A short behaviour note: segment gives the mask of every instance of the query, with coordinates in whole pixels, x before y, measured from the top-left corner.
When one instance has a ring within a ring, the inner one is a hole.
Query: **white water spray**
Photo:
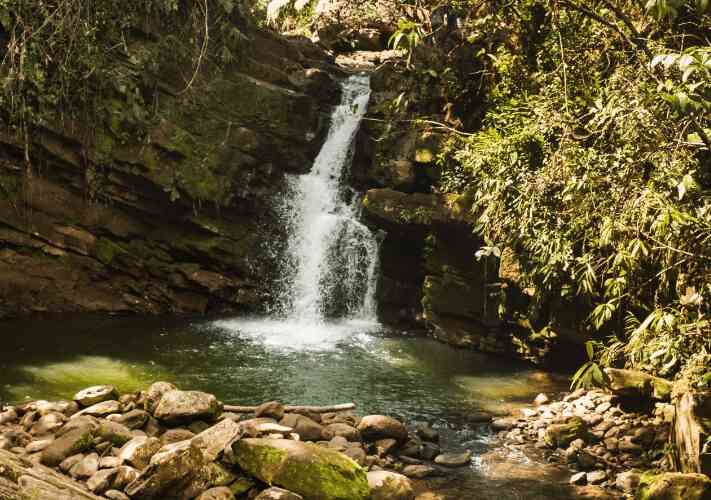
[[[378,327],[375,298],[378,266],[378,242],[375,236],[359,219],[360,198],[346,184],[352,160],[354,140],[367,107],[370,95],[370,84],[368,76],[351,76],[343,83],[341,103],[334,108],[327,138],[309,173],[289,179],[289,189],[281,208],[282,216],[289,238],[282,264],[281,288],[278,307],[279,319],[222,322],[223,326],[230,325],[245,333],[258,335],[270,345],[307,346],[325,343],[331,344],[354,333],[361,333]]]

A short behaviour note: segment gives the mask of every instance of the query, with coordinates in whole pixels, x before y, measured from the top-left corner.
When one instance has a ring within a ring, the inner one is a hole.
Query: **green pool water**
[[[249,405],[272,399],[294,404],[327,404],[355,402],[360,414],[385,413],[409,421],[427,421],[442,431],[444,448],[473,450],[472,466],[456,475],[430,481],[434,499],[520,499],[576,498],[567,485],[565,473],[546,464],[543,459],[500,444],[488,428],[475,420],[480,412],[505,413],[532,400],[540,392],[556,392],[566,388],[566,377],[551,375],[510,360],[452,348],[428,339],[394,332],[375,324],[354,321],[322,325],[289,324],[255,318],[97,317],[84,316],[2,322],[0,329],[3,349],[0,355],[0,398],[7,403],[33,399],[69,399],[78,389],[95,384],[114,384],[123,392],[143,389],[155,380],[168,380],[183,388],[212,392],[225,403]]]

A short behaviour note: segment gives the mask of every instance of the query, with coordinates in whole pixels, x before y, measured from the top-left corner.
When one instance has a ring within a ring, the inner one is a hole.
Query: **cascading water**
[[[368,76],[359,75],[350,77],[343,82],[341,103],[334,108],[327,138],[309,173],[289,178],[287,193],[280,205],[281,218],[287,230],[289,239],[282,259],[279,298],[274,317],[267,319],[222,321],[220,325],[234,328],[249,335],[260,337],[264,343],[282,347],[314,346],[334,343],[355,333],[365,333],[378,328],[375,297],[378,267],[378,242],[375,236],[359,219],[359,196],[346,184],[353,155],[353,143],[370,98],[370,81]]]
[[[375,319],[374,295],[377,268],[378,246],[375,236],[359,220],[358,197],[343,184],[352,160],[354,138],[367,108],[370,92],[368,76],[352,76],[342,84],[342,101],[334,110],[329,134],[309,174],[292,178],[290,184],[291,196],[283,210],[290,237],[285,262],[288,267],[282,293],[281,309],[290,320],[310,323],[321,322],[328,318],[341,317],[364,319]]]

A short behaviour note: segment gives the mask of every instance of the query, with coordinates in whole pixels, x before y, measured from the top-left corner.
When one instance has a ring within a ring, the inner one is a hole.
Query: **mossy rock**
[[[609,380],[609,386],[612,391],[620,396],[638,399],[647,400],[669,401],[672,392],[673,386],[672,382],[661,378],[652,376],[641,371],[607,368],[605,372]]]
[[[645,474],[641,477],[639,487],[635,496],[636,500],[711,500],[711,480],[708,476],[701,474],[664,473],[659,475],[649,474]]]
[[[584,421],[579,417],[571,417],[566,423],[550,425],[546,431],[544,439],[547,444],[554,447],[565,448],[573,441],[577,439],[588,440],[588,430]]]
[[[233,447],[238,464],[246,472],[271,485],[276,485],[299,494],[311,500],[366,500],[370,495],[366,472],[355,462],[346,456],[333,450],[298,441],[279,439],[243,439],[235,443]]]

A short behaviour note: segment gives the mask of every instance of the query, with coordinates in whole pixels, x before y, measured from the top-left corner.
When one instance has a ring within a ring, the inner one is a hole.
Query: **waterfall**
[[[359,197],[346,184],[352,160],[354,139],[366,110],[370,95],[369,77],[359,75],[348,78],[342,85],[342,102],[334,108],[327,138],[309,173],[289,179],[289,193],[282,209],[282,217],[288,230],[289,240],[284,261],[285,265],[280,304],[282,312],[292,321],[312,323],[334,318],[375,319],[375,288],[378,260],[378,243],[371,231],[359,221]]]
[[[366,110],[370,95],[369,76],[350,76],[342,83],[342,102],[334,108],[327,138],[309,174],[288,177],[287,190],[276,205],[289,238],[280,260],[276,303],[268,318],[241,318],[217,321],[216,326],[256,339],[269,346],[280,349],[329,349],[348,339],[357,338],[359,343],[366,342],[370,333],[381,329],[377,320],[375,295],[378,270],[379,243],[370,229],[360,222],[360,197],[348,184],[355,137]]]

